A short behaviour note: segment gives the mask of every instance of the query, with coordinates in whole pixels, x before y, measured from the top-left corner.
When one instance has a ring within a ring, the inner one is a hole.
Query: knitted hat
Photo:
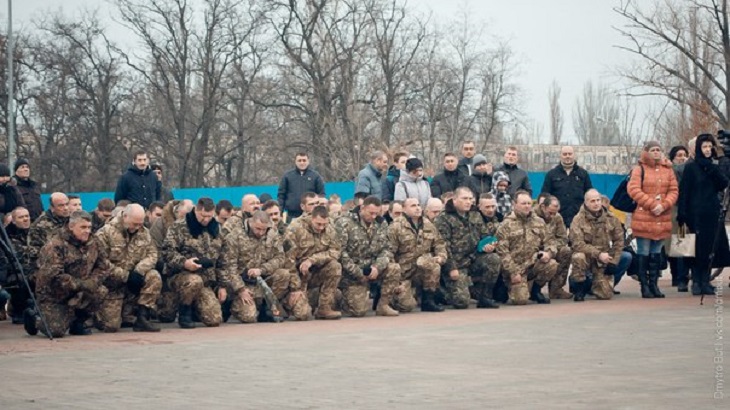
[[[0,177],[9,177],[11,176],[10,169],[4,164],[0,164]]]
[[[28,165],[30,168],[30,164],[27,159],[23,158],[18,158],[15,163],[14,166],[14,171],[17,172],[18,168],[23,165]]]
[[[645,143],[643,150],[648,152],[651,149],[655,147],[660,147],[661,149],[661,145],[657,141],[653,140]]]
[[[475,167],[482,164],[488,163],[488,162],[485,156],[480,154],[478,154],[473,157],[473,166]]]
[[[409,172],[413,171],[420,168],[422,169],[423,167],[423,163],[420,159],[416,158],[411,158],[406,161],[406,171]]]

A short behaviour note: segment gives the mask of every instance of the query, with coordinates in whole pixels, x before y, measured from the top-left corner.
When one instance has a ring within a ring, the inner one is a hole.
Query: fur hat
[[[658,141],[652,140],[645,143],[643,150],[648,152],[651,148],[658,147],[662,148]]]

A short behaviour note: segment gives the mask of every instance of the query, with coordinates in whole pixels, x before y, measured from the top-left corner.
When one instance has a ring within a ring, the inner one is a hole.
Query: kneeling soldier
[[[107,294],[107,290],[102,284],[109,273],[109,264],[103,252],[96,241],[90,240],[92,225],[92,216],[82,210],[72,213],[67,227],[62,227],[41,250],[40,255],[39,268],[36,274],[36,289],[38,305],[46,320],[52,337],[63,337],[67,331],[73,335],[90,335],[92,331],[86,328],[85,322],[97,312]],[[35,335],[38,331],[39,318],[33,308],[27,308],[24,313],[25,328],[28,334]],[[42,332],[47,335],[45,328],[40,328]]]
[[[232,298],[231,314],[243,323],[256,323],[265,298],[263,291],[256,283],[258,277],[264,278],[276,297],[276,306],[265,306],[273,316],[280,316],[274,313],[284,307],[289,315],[298,320],[308,320],[311,313],[309,305],[301,290],[301,284],[282,248],[282,239],[272,224],[269,215],[263,211],[255,211],[243,224],[230,230],[225,239],[226,264],[231,283]]]
[[[200,198],[194,209],[187,213],[184,219],[175,222],[168,231],[163,246],[163,254],[166,265],[166,275],[172,275],[171,286],[178,296],[179,304],[178,310],[179,314],[178,323],[181,328],[194,328],[193,307],[204,325],[212,327],[218,326],[222,322],[221,302],[225,301],[227,296],[226,286],[231,282],[226,275],[222,250],[223,244],[219,226],[215,218],[215,203],[209,198]]]
[[[123,305],[136,304],[136,320],[133,327],[134,331],[159,332],[160,328],[149,322],[150,312],[154,309],[162,287],[160,274],[154,269],[158,256],[157,249],[148,230],[144,225],[145,217],[144,208],[136,203],[126,206],[120,215],[106,223],[96,234],[96,238],[109,259],[111,270],[105,284],[109,292],[97,317],[98,326],[106,332],[115,332],[121,327]]]

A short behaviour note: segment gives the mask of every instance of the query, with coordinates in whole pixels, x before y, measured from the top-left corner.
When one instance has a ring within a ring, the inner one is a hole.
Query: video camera
[[[726,154],[730,153],[730,131],[727,131],[722,129],[718,131],[717,136],[717,140]]]

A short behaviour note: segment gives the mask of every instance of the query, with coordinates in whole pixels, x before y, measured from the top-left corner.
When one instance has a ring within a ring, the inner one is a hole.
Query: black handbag
[[[632,199],[628,193],[627,188],[631,175],[631,171],[621,182],[614,193],[610,203],[611,206],[616,209],[621,211],[630,213],[634,212],[637,206],[636,202]],[[639,165],[641,168],[641,183],[643,188],[644,170],[643,166]]]

